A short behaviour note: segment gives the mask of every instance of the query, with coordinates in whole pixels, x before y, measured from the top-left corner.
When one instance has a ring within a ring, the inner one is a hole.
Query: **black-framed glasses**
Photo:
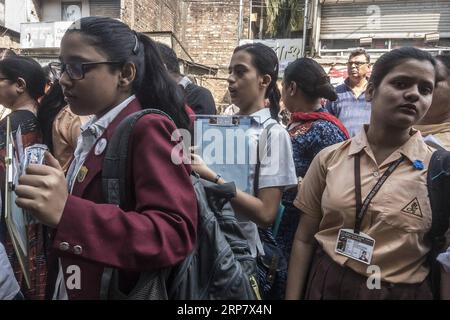
[[[88,68],[102,64],[111,64],[109,65],[118,64],[122,64],[122,62],[116,61],[101,61],[97,62],[75,62],[71,63],[53,62],[49,64],[50,69],[53,74],[58,81],[61,77],[62,73],[66,72],[71,80],[79,80],[84,79],[85,74]]]
[[[368,64],[368,62],[356,61],[348,61],[347,64],[347,66],[352,67],[350,66],[354,65],[358,68],[359,68],[364,65]]]

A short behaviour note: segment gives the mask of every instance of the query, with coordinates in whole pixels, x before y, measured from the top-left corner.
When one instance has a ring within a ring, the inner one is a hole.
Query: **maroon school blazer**
[[[151,114],[144,116],[136,123],[130,140],[128,173],[131,178],[135,199],[128,206],[134,210],[126,212],[114,205],[106,204],[102,192],[101,178],[102,166],[105,152],[96,155],[93,147],[86,159],[84,165],[87,169],[85,177],[78,175],[72,193],[68,198],[53,241],[54,253],[61,259],[64,276],[69,299],[98,299],[102,275],[105,265],[121,269],[121,288],[131,289],[141,271],[150,271],[177,264],[192,251],[196,239],[197,211],[196,196],[190,179],[191,167],[186,164],[175,164],[172,160],[172,151],[178,142],[171,139],[171,135],[175,127],[171,121],[163,116]],[[115,129],[122,119],[134,112],[142,109],[136,98],[112,121],[100,139],[110,140]]]

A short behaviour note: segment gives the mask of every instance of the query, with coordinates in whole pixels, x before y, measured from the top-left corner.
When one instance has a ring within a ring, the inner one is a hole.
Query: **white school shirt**
[[[283,187],[285,191],[286,189],[297,186],[297,180],[293,158],[293,154],[291,140],[287,131],[271,117],[270,109],[264,108],[250,115],[264,128],[273,123],[276,123],[270,129],[269,134],[271,138],[267,140],[268,147],[262,155],[260,162],[259,186],[257,190],[270,187]],[[258,253],[264,254],[263,249],[256,224],[243,215],[236,213],[239,224],[248,241],[252,256],[256,257]],[[250,153],[249,182],[251,193],[254,196],[254,187],[257,149],[257,144],[262,131],[256,127],[252,127],[249,131],[250,139],[250,143],[249,147]],[[268,154],[267,150],[270,150],[270,158]]]

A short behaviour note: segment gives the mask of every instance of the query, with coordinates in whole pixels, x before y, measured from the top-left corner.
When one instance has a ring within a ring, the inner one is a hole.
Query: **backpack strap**
[[[131,197],[130,192],[130,181],[128,181],[127,170],[130,138],[135,124],[141,117],[147,114],[158,114],[166,117],[172,121],[172,119],[167,114],[160,110],[150,108],[148,109],[144,109],[129,115],[117,126],[111,139],[108,144],[103,163],[102,174],[102,191],[107,203],[115,204],[122,208]]]
[[[287,263],[276,241],[273,231],[277,229],[283,213],[281,209],[281,205],[280,203],[274,225],[266,229],[258,227],[258,232],[264,251],[264,256],[258,255],[257,261],[258,277],[258,285],[264,298],[269,298],[278,274],[281,272],[287,271]],[[264,128],[257,142],[257,162],[255,167],[254,190],[254,196],[257,197],[259,192],[259,179],[261,163],[260,154],[260,148],[266,149],[267,145],[270,147],[272,138],[270,130],[278,123],[271,123],[265,128]]]
[[[449,227],[450,211],[450,198],[448,195],[450,191],[450,152],[445,150],[436,150],[433,154],[430,160],[427,177],[428,190],[432,212],[432,223],[430,231],[426,235],[427,239],[431,242],[431,249],[428,258],[430,269],[430,278],[433,295],[435,299],[439,299],[440,295],[440,268],[439,264],[436,260],[437,255],[443,250],[446,240],[445,235]]]
[[[263,150],[266,146],[266,142],[270,139],[270,129],[275,125],[279,123],[271,123],[265,128],[264,128],[260,136],[259,137],[257,144],[257,162],[255,167],[255,171],[254,186],[253,185],[254,192],[254,196],[257,197],[259,188],[259,176],[261,164],[260,153],[260,149],[261,137],[263,137],[263,134],[266,134],[266,139],[263,143]]]
[[[131,114],[121,121],[114,131],[112,137],[108,143],[103,163],[102,172],[102,190],[104,198],[107,203],[117,205],[123,209],[131,198],[130,189],[130,183],[127,171],[130,137],[133,131],[133,127],[140,118],[147,114],[158,114],[166,117],[172,121],[171,117],[162,111],[157,109],[148,108]],[[100,299],[108,299],[109,290],[113,277],[114,268],[106,267],[102,275],[100,293]]]

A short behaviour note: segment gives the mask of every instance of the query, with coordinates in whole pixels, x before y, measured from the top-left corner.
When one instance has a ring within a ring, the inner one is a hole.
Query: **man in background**
[[[327,110],[341,121],[348,130],[351,137],[355,135],[362,129],[363,125],[369,123],[371,111],[371,104],[365,100],[365,93],[368,82],[368,74],[370,70],[370,57],[364,49],[358,49],[351,52],[347,64],[348,78],[340,85],[336,87],[336,91],[338,98],[335,102],[329,101],[326,105]]]

